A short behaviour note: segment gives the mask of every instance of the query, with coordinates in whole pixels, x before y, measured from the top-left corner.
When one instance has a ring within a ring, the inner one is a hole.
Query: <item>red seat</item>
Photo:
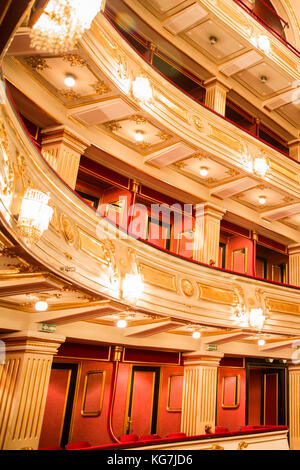
[[[170,439],[174,439],[186,437],[186,433],[182,432],[177,432],[179,433],[172,433],[167,435],[167,438]]]
[[[130,434],[126,435],[122,435],[120,438],[120,442],[133,442],[138,441],[138,436],[135,434]]]
[[[229,433],[227,432],[229,432],[228,428],[222,426],[219,426],[215,427],[215,434]]]
[[[63,449],[59,446],[55,446],[51,447],[41,448],[38,450],[61,450]]]
[[[147,435],[141,436],[139,440],[142,441],[149,441],[158,439],[162,439],[161,438],[159,435],[155,434],[153,435]]]
[[[65,450],[73,450],[86,448],[91,447],[91,444],[88,442],[83,441],[83,442],[74,443],[68,444],[65,446]]]

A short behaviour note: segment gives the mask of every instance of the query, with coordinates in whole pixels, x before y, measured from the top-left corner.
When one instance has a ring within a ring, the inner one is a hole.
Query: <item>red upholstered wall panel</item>
[[[229,240],[227,254],[227,269],[233,270],[237,272],[244,273],[249,275],[253,275],[253,241],[243,237],[238,236],[234,236]],[[235,250],[240,250],[245,248],[245,269],[242,265],[242,256]],[[235,256],[233,257],[234,252],[235,252]]]
[[[168,387],[169,377],[178,374],[183,375],[183,369],[182,365],[177,367],[166,367],[162,368],[161,372],[160,381],[160,397],[159,401],[157,434],[164,438],[168,433],[180,432],[181,418],[181,412],[173,412],[167,411],[168,397]],[[178,395],[176,402],[181,404],[182,394],[182,389],[177,391]]]
[[[100,443],[111,443],[107,429],[107,420],[108,406],[112,373],[112,363],[93,361],[83,361],[80,375],[78,378],[79,384],[77,400],[75,396],[75,401],[73,411],[73,427],[71,424],[70,436],[69,443],[84,441],[90,442],[91,445],[96,445]],[[81,411],[83,398],[85,378],[88,371],[92,371],[94,370],[105,370],[106,372],[105,385],[102,410],[100,416],[94,417],[86,417],[81,415]]]
[[[218,376],[217,399],[217,413],[216,426],[223,426],[227,428],[231,431],[235,431],[239,430],[240,426],[245,425],[245,410],[246,388],[246,378],[245,369],[239,368],[226,368],[220,367],[218,370]],[[222,408],[222,394],[223,376],[234,376],[236,375],[240,375],[240,405],[236,408]]]

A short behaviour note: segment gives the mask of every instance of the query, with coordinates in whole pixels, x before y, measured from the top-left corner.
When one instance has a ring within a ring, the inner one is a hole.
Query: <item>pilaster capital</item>
[[[227,93],[230,89],[228,86],[223,83],[220,79],[216,77],[212,77],[204,82],[203,85],[206,89],[207,90],[216,87],[220,88],[225,92]]]
[[[90,146],[90,142],[86,139],[82,138],[81,136],[71,129],[65,126],[53,126],[46,128],[41,131],[42,137],[42,146],[49,145],[55,145],[63,143],[74,149],[77,152],[81,154],[86,150],[86,148]]]
[[[288,142],[288,147],[290,147],[296,145],[300,145],[300,139],[296,139],[292,140]]]
[[[292,245],[288,247],[288,251],[289,255],[291,255],[300,254],[300,244],[296,244]]]
[[[226,212],[226,209],[211,203],[206,202],[204,203],[199,203],[194,206],[195,210],[195,214],[196,218],[206,216],[210,216],[220,220],[223,218]]]
[[[39,354],[56,355],[61,344],[65,342],[65,337],[52,334],[28,330],[7,334],[0,335],[0,339],[5,343],[5,349],[6,353],[24,353]]]
[[[220,362],[220,361],[224,355],[224,353],[220,353],[205,351],[197,351],[193,352],[184,354],[183,355],[184,366],[210,367],[218,367]]]

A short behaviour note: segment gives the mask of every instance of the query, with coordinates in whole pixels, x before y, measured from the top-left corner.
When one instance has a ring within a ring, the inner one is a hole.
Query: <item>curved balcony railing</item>
[[[278,152],[299,164],[300,162],[294,158],[284,151],[274,146],[257,135],[248,130],[226,117],[220,114],[214,110],[198,100],[188,92],[181,88],[168,77],[166,76],[136,49],[132,44],[122,33],[111,19],[109,14],[106,12],[102,12],[105,17],[121,36],[143,60],[165,79],[183,93],[201,106],[218,116],[223,120],[228,122],[237,128],[261,142],[265,145]]]
[[[126,304],[120,289],[120,281],[126,273],[141,273],[145,283],[145,291],[135,307],[146,312],[153,312],[194,322],[232,327],[232,315],[237,305],[261,307],[270,315],[265,324],[265,331],[287,333],[292,326],[295,332],[300,332],[300,323],[295,312],[299,310],[299,289],[256,279],[193,262],[159,249],[149,244],[127,235],[104,219],[71,190],[48,165],[29,137],[7,95],[0,109],[0,217],[2,228],[35,260],[57,275],[96,294],[101,295],[123,305]],[[51,225],[36,245],[27,246],[21,237],[17,225],[20,204],[24,190],[29,187],[36,188],[50,195],[54,214]]]
[[[198,263],[158,248],[148,243],[129,236],[103,218],[70,189],[47,163],[30,138],[8,96],[5,92],[0,108],[0,223],[5,232],[38,263],[62,278],[93,293],[107,298],[123,306],[128,304],[122,293],[122,280],[127,273],[141,273],[145,283],[145,290],[135,307],[143,311],[205,324],[215,324],[226,327],[232,327],[232,316],[237,306],[262,308],[267,315],[264,331],[288,334],[292,327],[295,334],[300,334],[300,315],[299,288],[258,279]],[[17,225],[22,198],[27,188],[34,188],[49,194],[54,213],[49,228],[36,244],[29,246],[24,242]],[[111,48],[116,52],[118,44],[102,29],[103,45],[102,65],[114,68],[114,63],[106,51]],[[199,131],[199,120],[193,120],[193,127]],[[118,65],[122,58],[120,49],[116,56]],[[97,40],[94,53],[100,54]]]
[[[272,34],[276,37],[290,50],[298,57],[300,57],[300,52],[278,32],[270,25],[269,25],[267,21],[265,20],[251,9],[250,7],[245,4],[243,0],[232,0],[237,4],[263,26]],[[267,8],[271,9],[278,18],[278,19],[284,23],[285,27],[288,27],[288,22],[286,21],[278,15],[276,11],[272,9],[266,4],[265,4]]]

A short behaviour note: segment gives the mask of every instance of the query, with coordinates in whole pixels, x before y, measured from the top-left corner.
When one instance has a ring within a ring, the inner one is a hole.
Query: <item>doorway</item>
[[[278,361],[275,360],[267,365],[265,359],[259,359],[255,361],[248,360],[246,367],[246,422],[247,425],[287,425],[287,401],[288,397],[287,388],[287,368]]]
[[[159,367],[153,367],[133,366],[128,391],[128,395],[127,400],[128,404],[125,419],[125,434],[137,434],[138,436],[150,434],[156,434],[157,426],[158,402],[159,395],[160,369]]]
[[[73,406],[78,370],[78,364],[58,363],[53,363],[50,378],[42,428],[39,446],[40,448],[58,446],[65,447],[69,440]]]

